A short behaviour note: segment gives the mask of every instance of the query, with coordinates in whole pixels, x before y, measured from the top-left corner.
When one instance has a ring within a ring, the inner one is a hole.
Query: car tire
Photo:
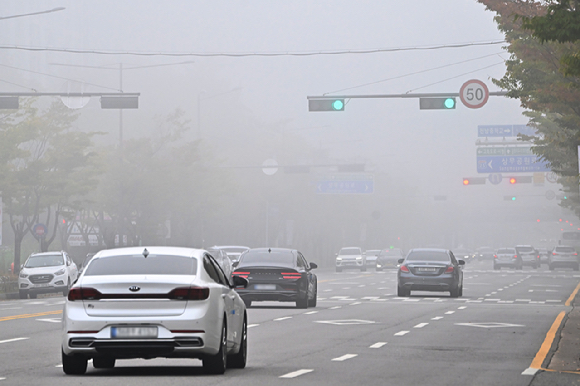
[[[308,307],[308,293],[306,293],[304,297],[298,297],[296,301],[296,308],[303,309],[309,308]]]
[[[315,282],[314,296],[313,297],[308,303],[308,307],[316,307],[317,305],[317,282]]]
[[[247,317],[248,316],[244,315],[240,346],[238,353],[229,356],[227,360],[227,368],[236,368],[240,369],[245,368],[247,361]]]
[[[459,286],[456,287],[450,290],[450,297],[455,298],[459,297]]]
[[[494,265],[493,268],[495,270],[499,270],[502,268],[499,266]]]
[[[516,269],[521,270],[523,269],[523,265],[520,265],[516,267]]]
[[[85,374],[87,367],[87,362],[88,362],[87,358],[78,356],[70,355],[66,355],[61,349],[62,355],[63,372],[68,375],[81,375]]]
[[[246,308],[250,308],[252,304],[252,300],[247,299],[243,299],[244,305],[245,303]]]
[[[30,299],[35,299],[37,298],[37,294],[35,293],[29,293],[28,295]]]
[[[579,271],[580,270],[580,266],[578,265],[577,265],[572,269],[575,271]]]
[[[98,357],[94,357],[93,360],[93,367],[98,369],[109,368],[114,368],[116,360],[115,358],[105,356],[102,356]]]
[[[224,314],[223,319],[222,331],[220,338],[220,345],[218,353],[215,355],[210,355],[206,356],[202,359],[203,367],[206,373],[213,374],[224,374],[227,366],[227,336],[226,321],[226,317]]]
[[[398,286],[397,289],[397,296],[400,297],[406,297],[410,296],[410,290],[407,290],[402,287]]]
[[[365,272],[367,270],[366,266],[362,266],[364,267],[361,267],[360,271],[363,272]]]
[[[70,286],[70,278],[68,278],[67,282],[67,286],[65,290],[62,291],[63,298],[64,297],[68,296],[68,294]]]
[[[458,291],[458,297],[462,297],[463,295],[463,287],[462,284]]]
[[[336,272],[342,272],[342,269],[337,267],[336,270]]]
[[[19,295],[20,299],[26,299],[28,298],[28,294],[24,291],[19,291]]]
[[[377,272],[381,272],[382,270],[382,268],[380,267],[376,267],[378,268],[375,268]]]
[[[554,270],[554,266],[550,264],[549,266],[549,270],[552,271]]]

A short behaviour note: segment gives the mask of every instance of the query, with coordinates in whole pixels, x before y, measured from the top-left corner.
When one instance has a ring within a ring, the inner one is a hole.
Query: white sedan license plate
[[[111,338],[155,338],[158,336],[158,329],[155,325],[155,327],[111,327]]]
[[[256,284],[255,286],[254,284],[254,289],[259,290],[274,290],[276,289],[276,285],[272,284]]]
[[[47,284],[36,284],[31,287],[35,288],[48,287],[51,285]]]

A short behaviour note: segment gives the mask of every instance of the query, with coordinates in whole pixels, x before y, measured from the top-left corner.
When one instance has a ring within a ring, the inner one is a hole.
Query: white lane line
[[[331,289],[327,289],[323,290],[323,292],[330,292],[333,290]]]
[[[546,302],[561,302],[561,300],[546,300]]]
[[[422,299],[405,299],[402,301],[407,302],[418,302]]]
[[[370,348],[372,348],[377,349],[382,347],[388,343],[386,342],[378,342],[374,344],[369,347]]]
[[[349,305],[358,305],[363,303],[360,302],[354,302]]]
[[[0,381],[3,380],[7,379],[4,377],[0,377]]]
[[[312,369],[303,369],[296,371],[280,376],[279,378],[294,378],[311,372],[315,370]]]
[[[335,309],[339,309],[343,307],[341,306],[335,306],[328,309],[334,310]]]
[[[250,324],[246,327],[250,328],[255,327],[260,325],[258,324]]]
[[[368,297],[363,297],[360,299],[365,300],[375,300],[381,298],[377,296],[366,296]]]
[[[445,312],[446,315],[450,315],[455,313],[455,311],[449,311]]]
[[[314,314],[318,313],[318,311],[317,311],[311,311],[303,313],[307,315]]]
[[[418,324],[415,326],[413,327],[416,328],[422,328],[428,325],[430,323],[422,323]]]
[[[284,317],[273,319],[275,321],[281,321],[293,318],[291,316],[287,316],[285,317]]]
[[[394,334],[394,336],[403,336],[409,333],[411,331],[401,331],[399,332]]]
[[[539,370],[540,369],[529,368],[525,370],[520,374],[525,375],[535,375]]]
[[[436,317],[430,319],[432,320],[439,320],[445,318],[442,316],[438,316]]]
[[[466,306],[462,306],[457,308],[460,310],[462,310],[468,308]]]
[[[531,302],[531,299],[517,299],[514,301],[519,302]]]
[[[357,354],[346,354],[340,357],[334,358],[333,357],[332,361],[343,361],[354,358],[355,357],[359,355]]]
[[[18,341],[30,339],[27,337],[22,337],[20,338],[16,338],[5,340],[0,341],[0,344],[5,343],[13,342]]]
[[[23,307],[15,307],[11,308],[4,308],[0,309],[0,311],[9,310],[23,309],[21,308]]]
[[[61,323],[61,319],[56,318],[52,318],[50,319],[35,319],[38,321],[53,323]]]

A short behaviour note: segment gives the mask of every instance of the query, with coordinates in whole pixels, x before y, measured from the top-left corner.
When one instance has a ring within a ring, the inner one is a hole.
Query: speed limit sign
[[[485,105],[489,97],[489,91],[486,85],[482,81],[473,79],[466,82],[461,87],[459,95],[462,102],[466,107],[474,109],[480,108]]]

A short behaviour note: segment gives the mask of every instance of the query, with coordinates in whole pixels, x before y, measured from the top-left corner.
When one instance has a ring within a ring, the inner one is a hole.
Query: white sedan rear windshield
[[[498,249],[497,254],[515,254],[515,249],[508,248],[504,248],[502,249]]]
[[[49,267],[54,266],[60,266],[64,265],[64,260],[62,254],[57,254],[53,255],[46,255],[30,256],[26,262],[25,267],[28,268]]]
[[[574,253],[576,252],[574,248],[572,247],[556,247],[555,250],[555,252],[568,253]]]
[[[197,272],[197,259],[190,257],[170,255],[156,255],[150,254],[145,258],[142,254],[134,256],[114,256],[92,259],[85,272],[85,276],[110,275],[195,275]]]

